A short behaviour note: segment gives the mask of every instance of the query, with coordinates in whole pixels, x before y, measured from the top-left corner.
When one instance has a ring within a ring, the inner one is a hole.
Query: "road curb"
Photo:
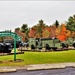
[[[0,73],[12,72],[16,72],[18,70],[14,69],[0,69]]]
[[[31,65],[28,67],[27,68],[28,71],[37,70],[41,70],[54,69],[64,69],[68,67],[72,67],[75,68],[75,63],[65,63],[61,64],[63,63],[60,63],[56,64],[43,64],[35,65]]]
[[[54,69],[65,69],[67,67],[63,65],[61,66],[44,66],[32,67],[32,66],[27,68],[28,71],[33,70],[41,70]]]
[[[15,72],[20,69],[28,70],[29,71],[42,70],[55,69],[63,69],[72,67],[75,68],[75,62],[73,63],[59,63],[45,64],[39,64],[29,65],[25,66],[27,65],[23,66],[18,67],[20,66],[18,66],[14,67],[16,66],[12,67],[11,66],[9,67],[10,66],[4,67],[0,67],[0,73],[5,72],[5,73],[8,72]]]

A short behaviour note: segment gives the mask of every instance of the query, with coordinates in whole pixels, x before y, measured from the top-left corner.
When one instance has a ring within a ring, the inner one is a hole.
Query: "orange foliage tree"
[[[61,24],[61,30],[59,35],[57,35],[57,38],[61,41],[65,41],[70,35],[70,31],[66,29],[66,25],[65,24]]]
[[[55,36],[56,34],[55,35],[56,28],[57,27],[53,25],[51,26],[50,27],[50,38],[57,37]]]
[[[57,27],[55,31],[55,36],[57,37],[60,33],[61,29],[60,25],[59,27]]]
[[[29,37],[34,38],[35,36],[35,32],[36,32],[35,28],[32,27],[30,30],[29,35],[28,33]]]

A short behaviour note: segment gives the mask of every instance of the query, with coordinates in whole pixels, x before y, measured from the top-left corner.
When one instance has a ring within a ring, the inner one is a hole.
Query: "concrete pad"
[[[0,69],[0,73],[12,72],[16,72],[18,70],[14,69]]]

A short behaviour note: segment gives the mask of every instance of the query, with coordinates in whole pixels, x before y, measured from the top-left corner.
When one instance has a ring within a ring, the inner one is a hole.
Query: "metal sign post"
[[[14,61],[16,61],[16,39],[14,37]]]

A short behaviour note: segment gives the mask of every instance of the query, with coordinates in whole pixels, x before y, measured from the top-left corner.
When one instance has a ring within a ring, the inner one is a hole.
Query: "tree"
[[[50,37],[50,33],[46,28],[43,33],[43,38],[49,38]]]
[[[37,33],[41,36],[39,37],[42,37],[42,33],[44,28],[47,27],[47,26],[42,19],[40,20],[39,21],[39,22],[36,26],[36,35]]]
[[[55,23],[56,29],[59,25],[59,23],[57,19]]]
[[[61,30],[59,34],[58,36],[57,34],[57,38],[61,41],[65,41],[70,35],[70,31],[66,29],[66,25],[65,24],[61,24]]]
[[[21,27],[21,32],[25,33],[28,29],[28,25],[27,24],[23,24]]]
[[[32,27],[29,32],[29,34],[28,32],[29,37],[34,38],[35,36],[36,29],[33,27]]]
[[[25,33],[25,39],[27,42],[29,35],[28,34],[30,29],[29,29],[27,24],[23,24],[21,27],[21,32]]]
[[[55,36],[58,36],[59,35],[61,30],[60,25],[57,29],[56,27],[55,34]]]
[[[72,32],[71,35],[72,38],[75,39],[75,32]]]
[[[55,25],[51,25],[53,26],[50,26],[50,38],[52,38],[56,37],[56,32],[55,34],[56,30],[56,26]]]
[[[30,30],[30,29],[31,28],[28,28],[25,33],[27,36],[28,37],[30,36],[28,35]]]
[[[68,20],[67,22],[66,20],[66,26],[67,24],[66,28],[72,32],[75,31],[75,15],[71,16],[70,16]]]
[[[29,33],[29,37],[33,37],[38,38],[36,37],[41,38],[44,36],[42,36],[43,30],[43,29],[47,27],[49,27],[42,21],[44,20],[39,20],[39,23],[35,25],[30,29]]]
[[[20,30],[19,26],[18,28],[15,28],[15,31],[20,31]]]

